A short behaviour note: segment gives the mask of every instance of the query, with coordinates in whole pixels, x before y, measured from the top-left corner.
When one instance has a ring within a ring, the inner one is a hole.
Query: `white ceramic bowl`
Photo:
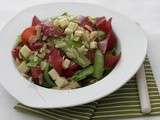
[[[2,30],[0,34],[0,69],[1,77],[0,82],[6,90],[20,102],[28,106],[38,108],[56,108],[73,106],[91,102],[98,99],[110,94],[119,88],[127,82],[136,72],[142,63],[146,55],[147,43],[146,37],[141,29],[132,21],[120,14],[107,9],[101,6],[95,4],[83,3],[52,3],[48,4],[40,5],[31,7],[25,10],[20,13],[9,22]],[[66,11],[75,15],[80,15],[101,16],[112,17],[113,19],[112,23],[114,31],[118,37],[121,48],[122,55],[121,59],[117,65],[111,73],[101,80],[93,84],[86,87],[81,88],[72,90],[56,90],[40,87],[26,80],[19,73],[15,67],[11,54],[11,50],[15,44],[16,36],[21,33],[23,29],[31,24],[32,16],[36,15],[42,19],[62,14],[62,13]]]

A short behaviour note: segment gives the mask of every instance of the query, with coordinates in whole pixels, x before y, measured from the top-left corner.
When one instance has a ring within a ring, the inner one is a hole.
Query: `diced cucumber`
[[[29,71],[29,67],[27,65],[25,61],[24,61],[18,66],[18,70],[22,73],[25,73]]]
[[[96,51],[94,65],[94,71],[93,76],[97,79],[99,79],[103,77],[104,69],[104,57],[102,53],[98,48]]]
[[[44,70],[44,81],[46,81],[48,85],[48,88],[50,88],[54,86],[55,85],[53,81],[51,79],[48,73],[50,65],[49,67],[49,64],[47,64]]]
[[[51,69],[48,73],[53,80],[56,80],[59,76],[59,75],[55,69]]]
[[[20,52],[24,58],[28,58],[31,54],[32,53],[30,49],[25,45],[20,49]]]
[[[68,83],[69,84],[62,89],[72,89],[79,88],[80,87],[79,83],[75,81],[72,81]]]
[[[85,79],[86,78],[94,72],[94,70],[93,66],[89,66],[85,68],[81,70],[80,70],[74,74],[72,78],[70,78],[76,81],[79,81]]]
[[[29,57],[29,62],[27,64],[28,67],[35,67],[41,62],[41,58],[40,58],[37,56],[33,55]]]
[[[61,88],[67,85],[68,83],[69,82],[65,79],[67,78],[62,77],[58,77],[55,82],[58,87]]]

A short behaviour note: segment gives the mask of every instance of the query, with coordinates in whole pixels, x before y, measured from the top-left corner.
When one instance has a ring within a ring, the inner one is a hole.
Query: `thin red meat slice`
[[[95,57],[95,50],[88,50],[86,56],[93,64]]]
[[[91,20],[89,19],[87,15],[87,17],[83,16],[79,16],[78,19],[79,25],[91,32],[94,28],[93,29],[94,25],[92,22],[93,21],[89,21]]]
[[[40,80],[44,79],[43,78],[43,72],[40,67],[35,67],[31,69],[31,73],[33,80],[35,84],[40,85]]]
[[[107,36],[105,40],[104,38],[104,40],[99,42],[98,45],[99,48],[104,55],[106,51],[108,46],[108,42],[109,38]]]
[[[38,17],[36,16],[34,16],[32,20],[32,26],[40,25],[42,23]]]
[[[34,42],[36,43],[28,44],[28,47],[33,51],[35,51],[43,47],[43,43],[39,42]]]
[[[19,60],[19,49],[20,51],[19,47],[14,47],[16,48],[13,48],[11,52],[14,59],[18,58]]]
[[[63,75],[67,78],[73,76],[74,73],[78,71],[81,67],[81,66],[77,64],[73,64],[69,66],[69,68],[63,70]]]
[[[63,69],[62,65],[63,59],[63,58],[59,49],[54,48],[51,52],[49,56],[48,61],[55,70],[61,75],[62,75]]]
[[[43,24],[42,25],[42,32],[44,36],[49,37],[58,37],[66,35],[64,34],[64,30],[60,28],[53,25],[49,25],[51,26]]]

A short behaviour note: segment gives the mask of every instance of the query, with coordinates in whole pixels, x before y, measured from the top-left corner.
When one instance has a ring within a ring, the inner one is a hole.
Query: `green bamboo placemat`
[[[15,109],[19,110],[19,111],[31,113],[35,115],[38,115],[45,118],[45,119],[60,120],[101,120],[112,119],[116,119],[121,118],[119,119],[133,117],[144,116],[143,112],[142,114],[141,112],[137,86],[135,77],[134,76],[131,80],[118,90],[112,94],[106,97],[94,102],[87,104],[79,106],[69,108],[55,109],[39,109],[31,108],[19,103],[15,106]],[[144,65],[146,77],[149,93],[151,104],[152,109],[151,113],[147,114],[149,116],[156,115],[160,115],[160,97],[158,91],[152,71],[148,58],[146,58],[144,62]]]

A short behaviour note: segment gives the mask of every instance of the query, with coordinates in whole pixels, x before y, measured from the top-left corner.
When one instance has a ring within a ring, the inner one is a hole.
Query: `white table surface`
[[[159,55],[160,47],[160,18],[160,0],[99,0],[95,1],[91,0],[83,0],[83,1],[90,2],[99,2],[109,8],[119,12],[131,18],[140,24],[144,30],[145,30],[149,37],[149,44],[148,53],[155,76],[159,87],[160,85],[160,53]],[[55,2],[55,0],[4,0],[0,0],[0,27],[4,26],[7,22],[21,10],[33,5],[49,2]],[[12,108],[16,105],[17,101],[6,92],[0,84],[0,120],[41,120],[43,119],[37,117],[22,113],[15,110]],[[145,117],[129,119],[130,120],[159,120],[160,116],[155,116],[157,117]],[[68,0],[56,0],[61,2],[66,1],[70,1]],[[82,0],[77,0],[77,2],[81,2]],[[74,0],[69,0],[72,1]]]

